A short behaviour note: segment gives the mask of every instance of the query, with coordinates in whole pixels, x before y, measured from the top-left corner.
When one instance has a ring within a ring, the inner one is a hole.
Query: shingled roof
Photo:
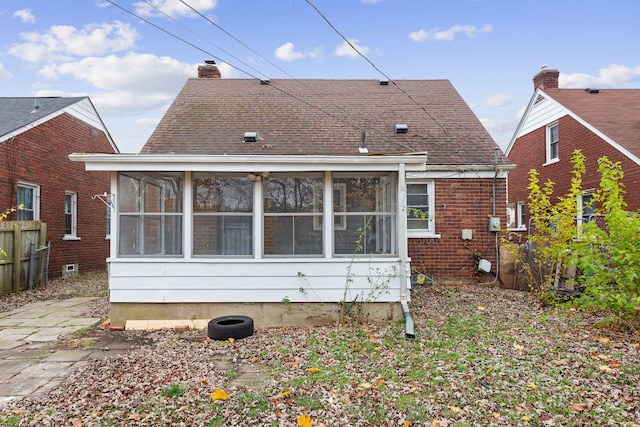
[[[189,79],[141,151],[145,154],[211,155],[345,155],[362,156],[360,149],[364,132],[368,155],[396,155],[428,152],[429,164],[446,165],[493,165],[497,145],[448,80],[403,80],[382,84],[377,80],[278,80],[195,78]],[[243,142],[244,132],[257,132],[257,142]],[[395,124],[407,124],[407,133],[397,133]],[[510,163],[499,150],[499,164]]]
[[[87,97],[0,97],[0,137],[6,135],[34,122],[65,108]]]
[[[549,96],[589,124],[638,157],[640,157],[640,89],[558,89],[544,92]]]

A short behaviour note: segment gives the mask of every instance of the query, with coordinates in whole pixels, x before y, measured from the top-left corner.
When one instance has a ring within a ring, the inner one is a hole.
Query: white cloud
[[[463,33],[469,38],[473,38],[482,33],[489,33],[493,31],[493,27],[490,25],[484,25],[478,28],[474,25],[460,25],[456,24],[448,29],[440,31],[438,28],[427,31],[423,29],[410,33],[409,36],[414,42],[419,42],[427,40],[432,41],[453,41],[458,33]]]
[[[163,13],[172,17],[183,16],[196,15],[189,7],[179,0],[152,0],[149,2],[138,2],[134,3],[136,13],[142,16],[162,16]],[[192,8],[202,13],[212,10],[217,6],[217,0],[190,0],[188,3]],[[162,13],[158,13],[159,9]]]
[[[605,68],[600,68],[599,75],[594,76],[584,73],[576,73],[568,74],[560,73],[559,80],[559,86],[563,88],[568,88],[609,87],[611,88],[624,86],[629,83],[640,82],[640,65],[632,68],[619,64],[612,64]]]
[[[360,46],[358,44],[359,39],[348,39],[349,43],[346,41],[339,45],[333,53],[337,56],[346,56],[352,58],[356,58],[360,55],[354,49],[354,47],[358,51],[363,55],[367,55],[370,51],[370,47]]]
[[[302,59],[306,57],[305,53],[296,52],[293,43],[287,42],[275,49],[275,56],[281,60],[286,62],[290,62],[298,59]]]
[[[35,23],[35,17],[32,13],[30,9],[26,8],[27,9],[22,9],[15,12],[13,16],[15,18],[20,18],[23,23]]]
[[[7,70],[5,69],[3,64],[1,62],[0,65],[0,81],[5,80],[7,81],[12,79],[13,77],[11,73]]]
[[[9,53],[29,62],[39,62],[46,58],[50,60],[68,60],[77,56],[97,55],[129,49],[135,46],[135,41],[138,35],[134,27],[116,20],[113,24],[90,24],[79,30],[72,26],[62,25],[53,26],[45,33],[32,32],[20,33],[21,38],[27,42],[12,46]]]
[[[509,104],[513,102],[513,98],[510,93],[502,92],[487,97],[482,101],[481,105],[491,107],[501,107]]]

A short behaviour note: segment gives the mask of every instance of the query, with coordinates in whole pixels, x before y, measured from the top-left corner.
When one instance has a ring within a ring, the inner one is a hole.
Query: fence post
[[[20,284],[21,262],[22,247],[21,242],[21,229],[19,221],[15,221],[13,225],[14,241],[14,250],[13,257],[14,261],[13,266],[13,278],[12,285],[13,293],[20,293]]]
[[[34,273],[35,267],[34,269],[35,253],[35,243],[32,242],[30,245],[30,249],[29,268],[29,275],[28,279],[29,289],[32,290],[33,288],[33,279]]]

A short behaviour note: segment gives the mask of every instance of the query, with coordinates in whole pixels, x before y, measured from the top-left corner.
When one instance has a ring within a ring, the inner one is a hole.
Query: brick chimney
[[[559,71],[556,69],[547,69],[546,66],[542,66],[541,71],[539,72],[533,77],[534,89],[549,90],[558,89],[558,85]]]
[[[198,67],[198,78],[221,78],[221,74],[214,60],[205,60],[206,65],[202,65]]]

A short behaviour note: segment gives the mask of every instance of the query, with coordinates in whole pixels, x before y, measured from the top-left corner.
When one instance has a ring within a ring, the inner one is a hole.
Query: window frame
[[[79,240],[77,233],[77,208],[78,200],[77,193],[72,191],[65,191],[64,216],[64,240]],[[67,220],[69,220],[69,229],[67,233]],[[70,203],[68,206],[68,200]]]
[[[201,209],[197,210],[194,206],[197,195],[196,180],[200,179],[204,177],[230,179],[235,179],[241,181],[251,181],[246,174],[232,173],[198,172],[192,172],[191,177],[192,195],[190,203],[192,207],[191,210],[191,255],[195,258],[254,258],[255,234],[255,221],[256,205],[255,200],[256,194],[255,181],[250,183],[251,189],[250,210]],[[226,230],[223,222],[228,218],[248,218],[250,223],[249,232],[249,253],[245,254],[211,253],[196,253],[196,219],[198,217],[205,217],[218,218],[223,221],[222,227]]]
[[[18,206],[23,205],[23,207],[16,212],[16,219],[19,221],[35,220],[36,221],[40,220],[40,186],[37,184],[31,183],[24,181],[18,181],[17,185],[16,198],[16,205]],[[31,191],[31,209],[24,208],[24,202],[18,199],[20,192],[21,187],[27,189]],[[31,212],[31,218],[24,218],[25,213]]]
[[[527,229],[526,218],[526,205],[524,201],[518,201],[516,204],[516,228],[521,230],[525,230]]]
[[[559,123],[556,121],[546,126],[545,134],[546,158],[546,164],[550,164],[555,163],[559,161]],[[555,140],[553,138],[555,133]]]
[[[438,238],[441,236],[436,233],[435,212],[435,180],[429,179],[408,179],[406,182],[406,201],[405,201],[407,209],[406,216],[407,214],[407,238]],[[426,185],[427,191],[427,228],[412,228],[410,225],[411,221],[411,215],[408,210],[419,205],[413,205],[409,203],[409,198],[410,194],[409,187],[412,185]]]
[[[577,198],[577,213],[576,220],[578,231],[579,232],[584,224],[595,220],[596,209],[595,204],[596,204],[595,195],[595,189],[590,189],[582,192]],[[587,197],[590,199],[592,215],[594,215],[594,217],[590,219],[585,219],[585,197]]]
[[[127,171],[118,173],[117,179],[118,185],[118,236],[117,258],[126,258],[150,257],[157,258],[184,258],[184,252],[185,226],[184,222],[185,214],[185,176],[184,172],[159,171]],[[163,182],[167,178],[178,179],[180,187],[175,199],[176,212],[166,212],[167,201],[172,199],[167,195],[169,192]],[[179,238],[169,239],[174,245],[179,244],[179,250],[174,253],[167,253],[167,232],[171,231],[172,226],[178,226],[180,230],[173,230],[174,236],[179,232]],[[123,235],[127,231],[135,236],[130,240],[140,246],[137,251],[125,252]],[[147,190],[148,187],[157,189],[159,197],[156,203],[161,207],[156,211],[147,210],[148,201],[154,202]],[[153,232],[154,228],[148,225],[155,225],[151,221],[157,221],[157,239],[156,246],[160,249],[156,252],[146,250],[154,240],[149,238],[153,234],[147,234],[148,227]],[[122,187],[121,177],[129,179],[132,184],[135,180],[138,186],[136,195],[128,194]],[[133,210],[123,211],[123,197],[132,196],[136,198],[132,204]],[[137,222],[137,228],[133,229],[124,224],[125,219],[127,223],[132,221]],[[174,224],[168,221],[176,221]]]

